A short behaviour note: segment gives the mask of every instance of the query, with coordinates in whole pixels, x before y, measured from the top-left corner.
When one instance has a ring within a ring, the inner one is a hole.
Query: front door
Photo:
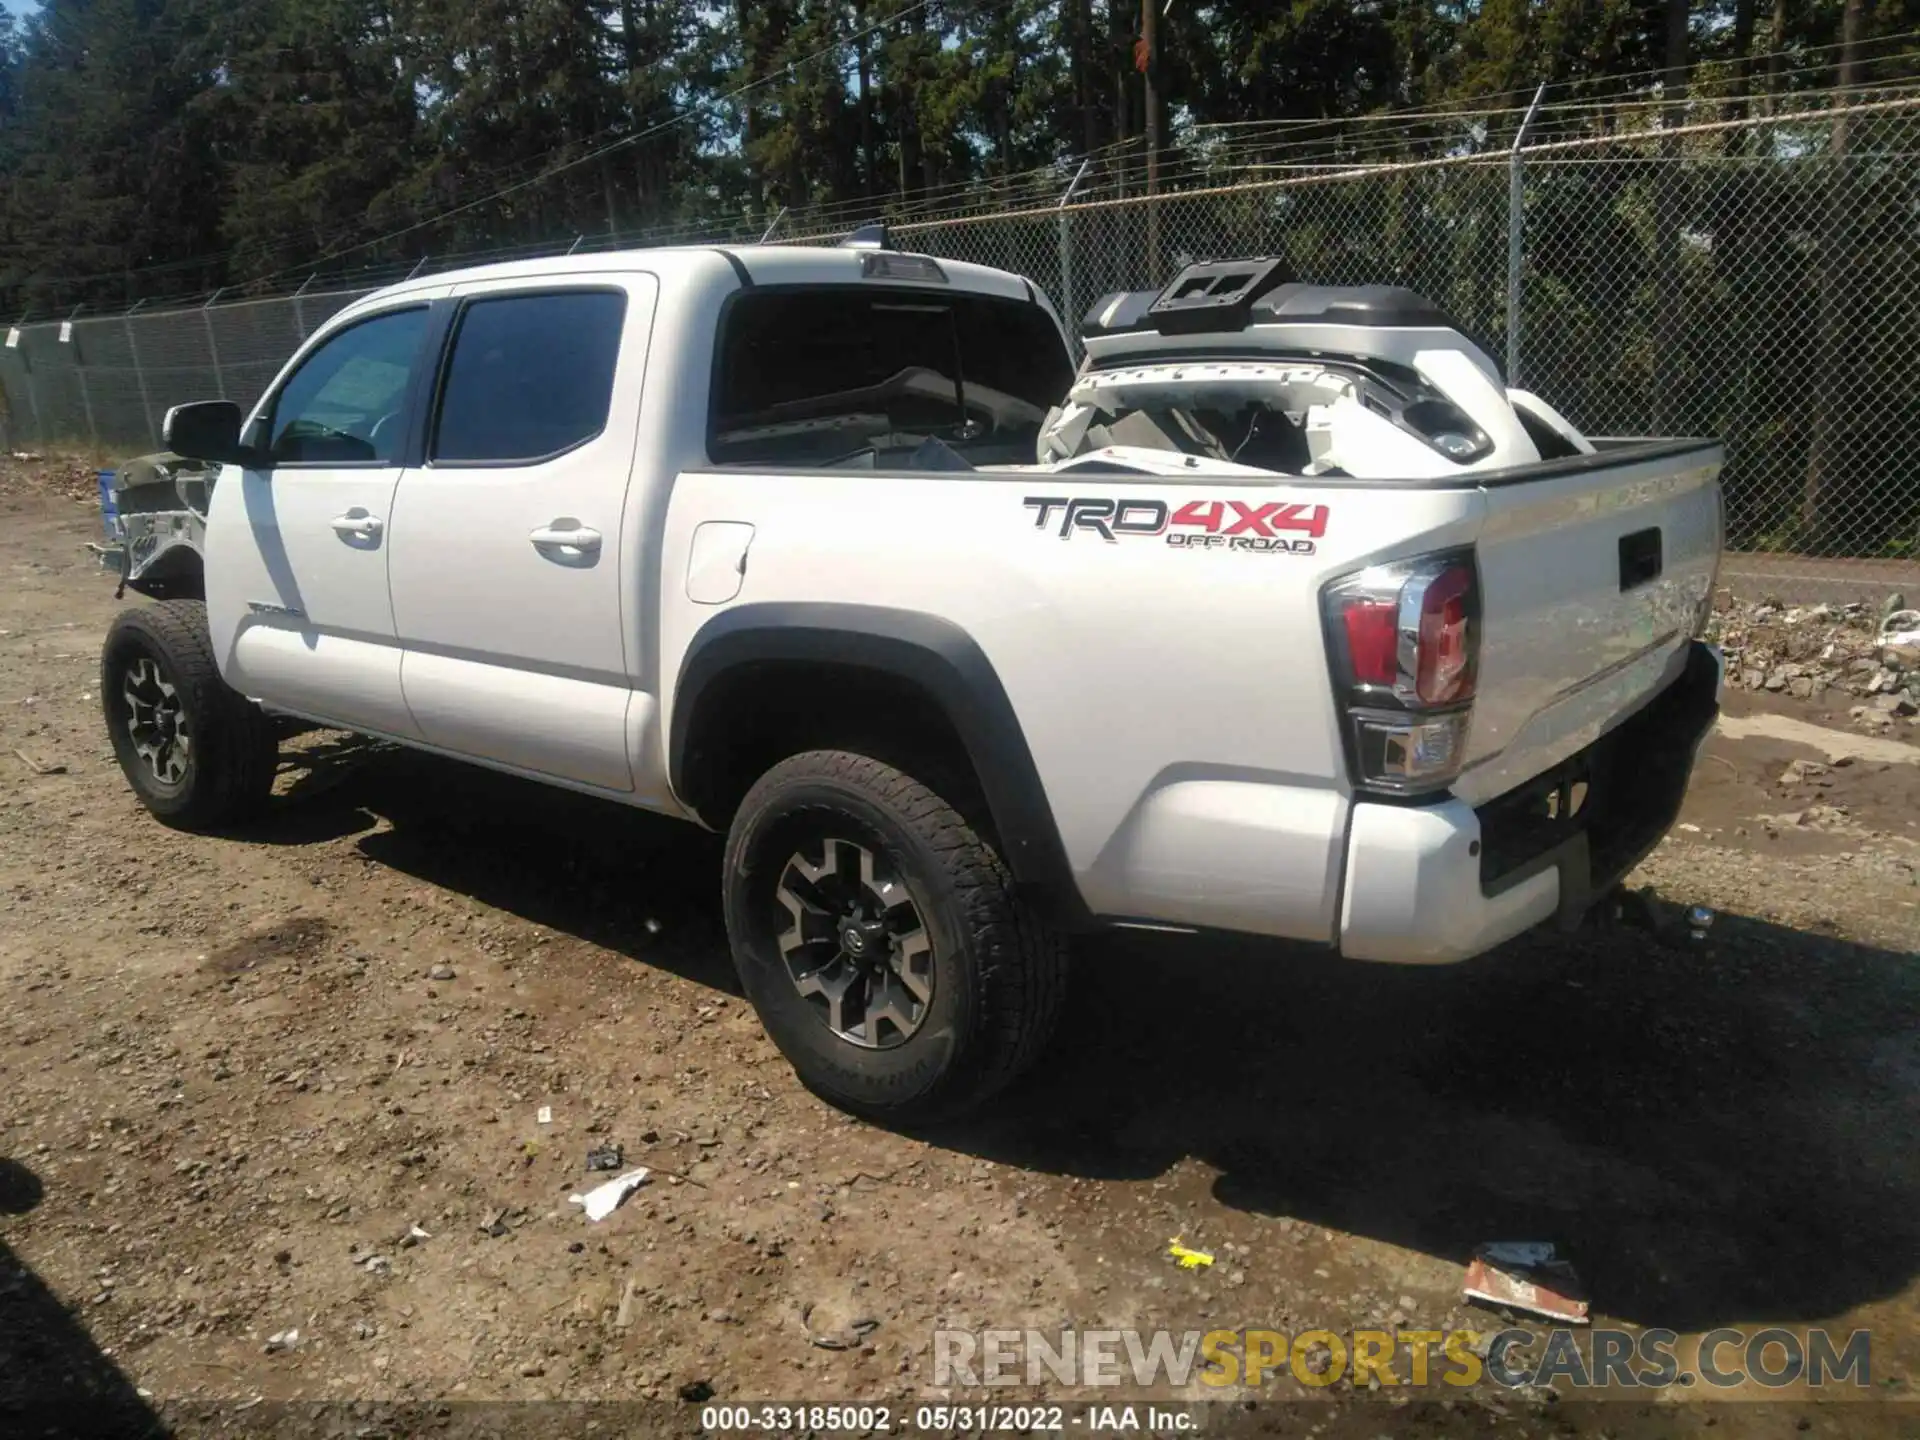
[[[428,326],[429,307],[420,302],[353,321],[323,340],[286,376],[249,432],[274,455],[270,468],[225,471],[209,515],[208,601],[224,675],[237,689],[276,708],[361,729],[407,737],[418,734],[403,699],[387,571],[394,498],[406,447],[412,388]]]
[[[631,273],[603,280],[488,282],[461,290],[422,467],[405,471],[396,499],[390,574],[405,697],[426,741],[453,751],[613,791],[633,791],[628,728],[638,662],[626,645],[638,593],[623,595],[623,521],[657,281]]]

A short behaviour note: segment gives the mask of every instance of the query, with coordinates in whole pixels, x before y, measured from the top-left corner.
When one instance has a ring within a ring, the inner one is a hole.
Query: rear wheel
[[[1066,947],[1015,893],[1011,876],[996,852],[947,801],[912,776],[875,759],[847,752],[813,751],[780,762],[756,783],[735,814],[727,845],[725,900],[728,930],[740,977],[768,1032],[808,1087],[843,1109],[895,1121],[920,1121],[954,1113],[985,1101],[1033,1062],[1049,1037],[1064,997]]]
[[[102,655],[102,709],[115,754],[131,787],[148,810],[165,823],[185,830],[214,829],[246,819],[263,807],[272,787],[278,746],[272,722],[255,706],[224,684],[214,663],[204,604],[196,600],[172,600],[124,610],[110,626]]]

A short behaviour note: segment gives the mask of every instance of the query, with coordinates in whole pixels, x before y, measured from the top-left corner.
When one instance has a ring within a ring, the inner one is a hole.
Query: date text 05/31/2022
[[[1330,512],[1328,505],[1228,500],[1192,500],[1174,506],[1160,499],[1099,497],[1028,496],[1021,503],[1035,514],[1034,529],[1054,532],[1063,541],[1085,532],[1111,544],[1127,538],[1162,537],[1173,548],[1313,555],[1316,541],[1325,534]]]
[[[884,1405],[782,1404],[708,1405],[701,1411],[701,1429],[707,1433],[774,1434],[827,1431],[877,1434],[1034,1433],[1080,1430],[1092,1434],[1131,1432],[1162,1434],[1196,1430],[1199,1422],[1188,1410],[1124,1403],[1068,1407],[1060,1405],[925,1404],[906,1410]]]

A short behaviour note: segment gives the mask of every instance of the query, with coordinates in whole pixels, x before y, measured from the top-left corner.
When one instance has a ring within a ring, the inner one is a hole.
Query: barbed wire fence
[[[1550,105],[1426,112],[1352,121],[1204,127],[1163,161],[1160,193],[1147,198],[1138,146],[1118,145],[1067,165],[889,204],[887,219],[904,248],[1020,272],[1045,291],[1072,329],[1101,294],[1162,284],[1187,259],[1275,253],[1314,283],[1401,283],[1432,298],[1509,370],[1509,383],[1538,392],[1589,435],[1711,435],[1725,439],[1728,547],[1839,560],[1920,556],[1920,80],[1680,106],[1658,100]],[[212,397],[251,404],[306,335],[353,299],[403,276],[538,254],[682,243],[833,243],[873,213],[871,204],[852,202],[755,222],[573,238],[571,244],[448,255],[305,281],[293,292],[231,300],[223,290],[189,305],[50,319],[9,327],[0,356],[3,444],[18,450],[77,442],[138,452],[159,448],[159,421],[171,404]]]

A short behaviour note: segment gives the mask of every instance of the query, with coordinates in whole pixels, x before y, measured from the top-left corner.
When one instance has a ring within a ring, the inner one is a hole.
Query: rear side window
[[[1072,366],[1057,328],[1043,309],[1031,303],[963,293],[839,286],[741,292],[723,314],[709,437],[709,457],[716,463],[901,464],[929,440],[939,441],[975,464],[1033,462],[1039,429],[1071,384]]]
[[[626,303],[624,294],[610,291],[578,291],[504,296],[473,300],[463,308],[448,360],[430,454],[439,463],[526,463],[555,456],[599,435],[608,416]]]

